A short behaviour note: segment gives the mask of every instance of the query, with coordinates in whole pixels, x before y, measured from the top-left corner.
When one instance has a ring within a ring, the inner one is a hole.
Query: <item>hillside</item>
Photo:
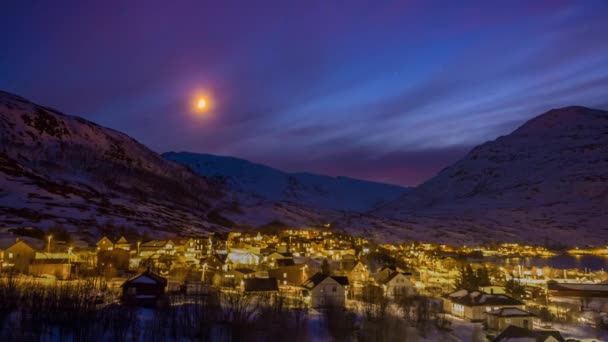
[[[0,92],[0,235],[9,228],[29,226],[44,228],[59,225],[79,233],[82,239],[90,241],[98,234],[98,230],[110,226],[127,228],[159,236],[170,234],[192,235],[238,227],[242,228],[278,221],[293,227],[303,227],[328,223],[355,235],[386,241],[409,239],[471,244],[487,241],[508,241],[575,245],[608,244],[608,112],[581,107],[570,107],[552,110],[529,121],[510,134],[476,147],[466,156],[420,186],[413,189],[346,178],[284,172],[262,165],[235,158],[185,153],[169,153],[161,156],[124,134],[77,117],[66,115],[11,94]]]
[[[0,224],[7,226],[32,225],[42,227],[57,224],[84,229],[105,224],[109,221],[115,224],[157,231],[203,230],[215,227],[213,211],[215,207],[222,205],[225,194],[221,185],[192,173],[188,168],[166,160],[125,134],[103,127],[89,121],[34,104],[20,97],[0,91]]]
[[[287,173],[264,165],[253,163],[243,159],[206,154],[182,153],[169,152],[162,155],[167,159],[185,165],[200,175],[219,179],[226,184],[231,191],[240,192],[260,200],[280,202],[289,202],[313,208],[360,212],[368,211],[382,204],[396,199],[409,190],[399,186],[341,177],[332,177],[307,173]]]
[[[439,174],[399,199],[372,212],[375,217],[389,218],[405,222],[405,229],[419,230],[425,226],[434,240],[469,241],[494,240],[544,242],[570,245],[587,243],[596,244],[608,243],[608,112],[581,107],[568,107],[550,111],[530,120],[510,134],[476,147],[461,160],[443,170]]]

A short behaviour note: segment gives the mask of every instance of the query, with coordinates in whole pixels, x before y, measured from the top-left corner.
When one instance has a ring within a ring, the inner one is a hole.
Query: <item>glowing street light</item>
[[[49,235],[47,238],[48,241],[47,246],[47,253],[50,253],[50,247],[52,236],[53,235]]]

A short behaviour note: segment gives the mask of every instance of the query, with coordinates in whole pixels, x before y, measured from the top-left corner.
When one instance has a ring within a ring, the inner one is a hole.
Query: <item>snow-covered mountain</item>
[[[233,191],[243,193],[262,200],[280,202],[290,202],[313,208],[361,212],[369,211],[380,205],[396,199],[408,191],[409,189],[398,186],[343,177],[332,177],[307,173],[287,173],[264,165],[253,163],[244,159],[206,154],[168,152],[162,155],[166,159],[185,165],[202,176],[221,179]]]
[[[66,115],[11,94],[0,92],[0,232],[9,227],[33,226],[42,228],[57,224],[91,237],[111,220],[116,225],[157,233],[199,234],[211,230],[221,230],[236,225],[245,226],[262,224],[275,220],[294,227],[331,222],[333,226],[351,233],[386,241],[410,239],[463,243],[479,243],[485,241],[553,242],[565,245],[608,244],[608,112],[579,107],[552,110],[529,121],[512,133],[476,147],[464,158],[415,189],[343,178],[336,178],[307,174],[290,174],[235,158],[177,153],[169,153],[162,157],[126,135],[80,118]]]
[[[69,116],[52,109],[37,105],[16,95],[0,91],[0,225],[13,226],[33,225],[42,227],[59,223],[72,227],[96,226],[112,220],[114,224],[169,231],[205,229],[215,226],[213,222],[217,218],[216,208],[223,204],[224,190],[221,184],[197,175],[181,165],[168,161],[125,134],[103,127],[78,117]]]
[[[404,230],[420,231],[423,227],[430,230],[434,240],[456,241],[506,240],[511,241],[551,242],[569,245],[591,243],[595,244],[608,243],[608,112],[581,107],[568,107],[560,109],[555,109],[530,120],[510,134],[476,147],[464,158],[443,170],[439,174],[399,199],[372,212],[373,216],[395,219],[404,222]]]

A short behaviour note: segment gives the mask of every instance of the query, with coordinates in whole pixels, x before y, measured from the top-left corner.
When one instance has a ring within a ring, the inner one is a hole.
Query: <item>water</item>
[[[527,267],[542,267],[547,266],[558,269],[578,269],[583,270],[588,269],[592,271],[604,270],[608,270],[608,256],[586,255],[577,255],[564,254],[551,257],[530,257],[508,258],[504,258],[495,260],[496,263],[502,264],[507,266],[520,265]]]

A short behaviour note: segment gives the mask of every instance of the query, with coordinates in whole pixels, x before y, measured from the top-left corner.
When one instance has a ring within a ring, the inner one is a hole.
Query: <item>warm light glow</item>
[[[202,98],[198,100],[197,107],[202,110],[206,108],[207,104],[206,100],[203,98]]]

